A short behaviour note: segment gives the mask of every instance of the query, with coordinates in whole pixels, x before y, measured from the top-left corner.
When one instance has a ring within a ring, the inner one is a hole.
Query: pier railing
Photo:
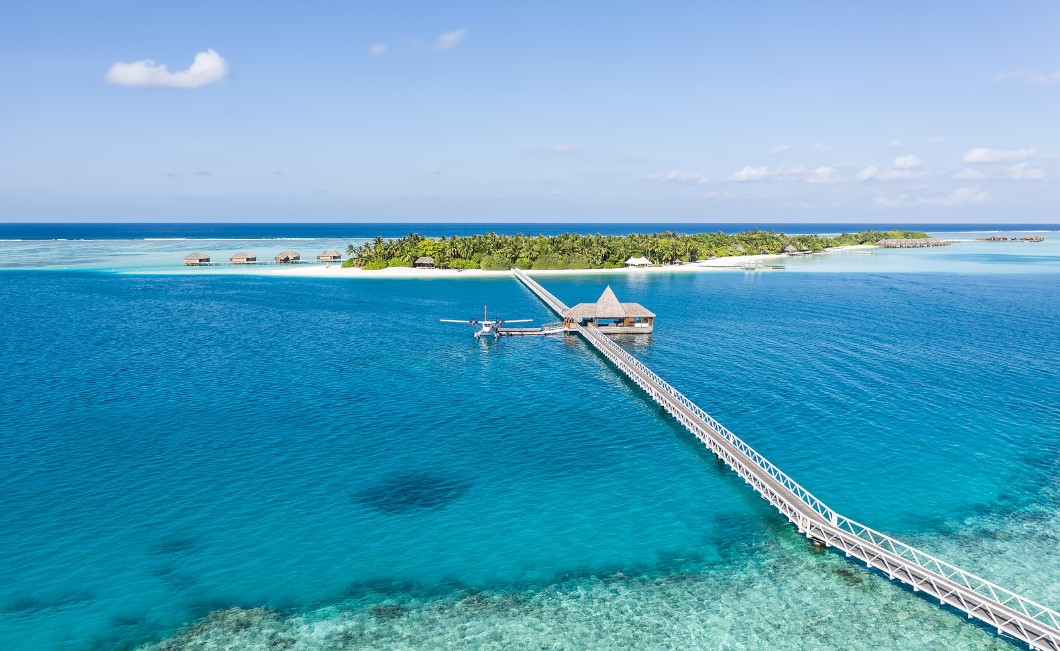
[[[800,533],[856,557],[867,565],[949,605],[996,628],[999,634],[1006,634],[1027,643],[1032,649],[1060,650],[1060,613],[837,513],[625,350],[595,329],[576,326],[576,330],[595,348],[662,406],[797,527]],[[560,316],[568,307],[522,271],[514,269],[515,276]]]

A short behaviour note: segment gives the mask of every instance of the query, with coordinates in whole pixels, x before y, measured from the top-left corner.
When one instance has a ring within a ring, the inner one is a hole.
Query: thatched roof
[[[298,252],[291,250],[285,250],[276,255],[275,259],[278,261],[283,260],[295,260],[300,259],[300,255]]]
[[[744,247],[739,244],[737,244],[733,246],[733,250],[740,253],[744,253],[745,251]]]
[[[790,254],[795,252],[796,254],[797,250],[794,246],[789,244],[789,245],[784,248],[783,251]]]
[[[185,256],[184,261],[209,261],[210,257],[206,254],[201,252],[193,252]]]
[[[320,255],[320,257],[341,257],[338,251],[330,249],[323,251]]]
[[[621,303],[608,285],[596,303],[583,303],[573,306],[564,313],[563,317],[578,320],[590,318],[603,318],[608,319],[630,317],[652,317],[657,316],[638,303]]]
[[[256,258],[255,254],[247,251],[240,251],[235,253],[230,257],[233,259],[241,259]]]
[[[419,258],[415,262],[415,264],[428,264],[433,265],[434,261],[433,257],[424,256]]]

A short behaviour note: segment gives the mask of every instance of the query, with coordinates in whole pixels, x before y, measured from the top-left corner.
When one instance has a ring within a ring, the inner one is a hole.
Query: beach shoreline
[[[437,279],[507,277],[512,273],[508,270],[452,269],[429,269],[406,267],[389,267],[378,270],[366,270],[356,267],[343,267],[338,264],[296,264],[292,265],[260,266],[184,267],[179,272],[205,275],[220,274],[326,278],[393,279]],[[524,270],[530,275],[541,276],[600,275],[635,275],[669,273],[737,271],[742,265],[771,262],[791,257],[786,254],[757,254],[725,257],[691,263],[635,268],[631,267],[609,268],[538,270]],[[876,245],[852,245],[830,248],[812,255],[822,255],[844,251],[877,249]],[[149,273],[169,274],[174,271],[158,270]]]

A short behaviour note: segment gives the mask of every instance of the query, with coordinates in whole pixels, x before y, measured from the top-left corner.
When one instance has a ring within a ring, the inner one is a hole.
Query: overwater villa
[[[607,286],[596,303],[580,303],[563,312],[564,322],[567,328],[572,328],[576,325],[598,328],[601,332],[608,334],[643,334],[652,333],[655,314],[638,303],[620,303],[611,288]]]
[[[184,266],[196,266],[208,264],[210,263],[210,258],[207,254],[200,252],[193,252],[185,256],[183,262]]]
[[[235,264],[247,264],[256,262],[256,255],[250,252],[245,251],[241,251],[233,254],[230,258],[230,263]]]
[[[285,250],[276,255],[274,259],[276,263],[285,264],[294,263],[300,261],[300,255],[298,252],[291,250]]]
[[[339,252],[335,250],[326,250],[317,256],[317,262],[341,262],[341,256]]]

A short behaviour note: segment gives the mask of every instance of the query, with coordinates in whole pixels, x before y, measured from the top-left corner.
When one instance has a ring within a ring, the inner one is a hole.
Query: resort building
[[[643,267],[650,267],[654,264],[646,258],[642,257],[631,257],[623,263],[628,267],[634,267],[638,268]]]
[[[317,262],[341,262],[341,256],[339,252],[335,250],[326,250],[317,256]]]
[[[790,255],[797,255],[798,251],[793,245],[789,244],[783,250],[784,253]]]
[[[210,262],[210,257],[204,253],[198,252],[188,253],[183,260],[183,264],[187,266],[197,266],[211,263]]]
[[[567,328],[572,328],[576,325],[599,328],[601,332],[608,334],[643,334],[652,332],[655,314],[637,303],[621,303],[608,285],[596,303],[580,303],[570,308],[563,313],[564,322]]]
[[[291,250],[285,250],[275,256],[275,263],[284,264],[294,263],[300,261],[300,255],[298,252]]]
[[[250,252],[245,251],[241,251],[233,254],[230,258],[230,262],[234,264],[244,264],[256,262],[256,255]]]
[[[415,261],[413,266],[416,268],[435,268],[435,263],[432,257],[425,256],[419,258]]]

